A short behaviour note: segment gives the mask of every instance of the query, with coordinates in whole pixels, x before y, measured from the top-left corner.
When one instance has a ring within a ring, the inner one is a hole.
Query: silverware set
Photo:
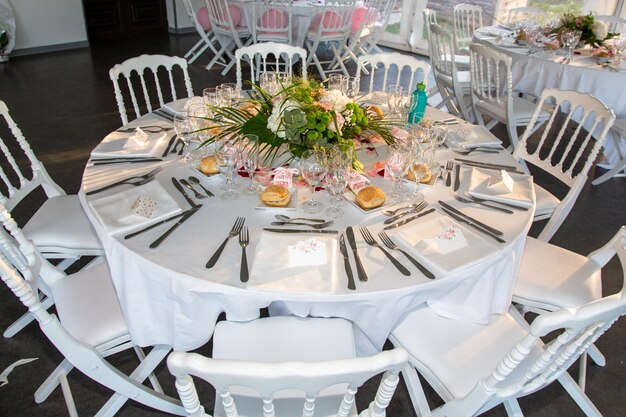
[[[459,147],[452,147],[450,149],[457,153],[461,154],[466,155],[470,154],[474,152],[493,153],[499,153],[499,150],[495,148],[487,147],[475,147],[471,148]]]
[[[399,213],[394,215],[387,219],[382,223],[386,224],[390,224],[410,214],[418,213],[426,207],[429,203],[423,201],[413,207],[412,205],[405,208],[400,209],[407,209]]]
[[[362,236],[367,244],[373,247],[375,247],[381,250],[385,256],[389,259],[399,272],[406,276],[410,276],[411,274],[409,270],[405,267],[380,245],[373,237],[369,231],[365,226],[359,229]]]
[[[233,226],[227,236],[223,242],[218,248],[206,264],[206,268],[209,269],[213,267],[217,262],[228,242],[231,238],[239,235],[244,225],[245,221],[245,217],[237,217],[235,222]]]
[[[391,250],[397,251],[401,253],[414,265],[429,279],[435,279],[435,275],[422,265],[422,264],[409,254],[405,251],[400,248],[384,231],[380,231],[378,235],[381,240],[385,246]]]
[[[170,139],[166,148],[161,157],[165,157],[171,154],[175,154],[182,155],[185,147],[185,143],[175,135],[173,135]],[[178,147],[179,145],[181,145],[179,150]]]
[[[466,224],[475,230],[488,236],[501,243],[506,243],[506,241],[502,238],[503,232],[484,223],[479,221],[448,204],[440,200],[439,199],[438,203],[444,213],[458,222]]]

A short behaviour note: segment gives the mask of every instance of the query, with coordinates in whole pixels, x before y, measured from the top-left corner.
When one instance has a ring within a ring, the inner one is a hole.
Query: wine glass
[[[403,90],[402,86],[398,85],[391,85],[387,87],[387,99],[389,111],[392,116],[401,119],[402,117],[400,110],[401,104],[402,102]]]
[[[347,165],[337,160],[328,161],[325,179],[326,185],[332,197],[331,202],[331,206],[325,212],[332,218],[338,218],[343,216],[344,212],[338,204],[337,204],[343,193],[343,191],[347,184],[349,169]]]
[[[332,91],[333,90],[335,90],[340,91],[345,93],[347,89],[347,77],[343,75],[339,74],[331,74],[328,79],[328,89]]]
[[[174,129],[178,139],[183,142],[183,146],[185,147],[186,151],[182,161],[187,162],[191,160],[190,146],[189,146],[192,135],[193,128],[188,118],[181,115],[174,115],[173,121]]]
[[[272,72],[265,72],[260,75],[259,80],[259,87],[263,90],[269,94],[273,96],[278,92],[278,84],[276,78],[276,74]]]
[[[203,91],[203,98],[205,105],[210,106],[219,106],[220,102],[217,88],[215,87],[211,87],[209,88],[205,88]]]
[[[310,214],[318,213],[323,210],[323,205],[319,202],[315,200],[315,187],[321,183],[324,177],[325,172],[324,161],[324,156],[323,152],[316,150],[310,150],[303,153],[301,157],[301,169],[303,177],[311,187],[311,198],[303,204],[304,211]]]
[[[393,185],[391,196],[397,201],[403,201],[403,195],[399,187],[401,181],[404,175],[410,160],[410,151],[407,147],[400,144],[395,144],[388,147],[388,152],[385,170],[392,179]]]
[[[240,152],[237,144],[230,141],[225,141],[219,144],[215,155],[216,157],[216,162],[221,173],[225,176],[226,186],[225,192],[220,195],[220,198],[225,201],[233,201],[239,199],[239,194],[233,190],[233,179],[239,163],[240,157]]]
[[[250,179],[249,186],[244,189],[243,193],[247,195],[256,195],[258,190],[254,182],[254,174],[259,162],[259,149],[258,136],[251,134],[247,134],[243,136],[244,142],[241,153],[241,157],[243,166]]]
[[[581,36],[582,32],[578,30],[566,30],[561,34],[561,38],[563,43],[563,45],[566,49],[566,57],[564,61],[566,63],[570,62],[573,56],[573,50],[580,41]]]
[[[425,142],[414,140],[411,145],[411,152],[409,168],[414,177],[415,183],[415,188],[413,192],[409,197],[409,200],[413,202],[419,202],[424,200],[424,196],[419,191],[419,185],[421,180],[429,174],[434,161],[434,148]]]
[[[360,81],[358,78],[354,77],[347,77],[346,84],[346,90],[345,95],[346,93],[347,97],[353,100],[356,100],[360,92]]]
[[[441,147],[445,143],[448,133],[447,127],[442,126],[434,126],[430,128],[430,140],[432,144],[433,149],[435,150]]]

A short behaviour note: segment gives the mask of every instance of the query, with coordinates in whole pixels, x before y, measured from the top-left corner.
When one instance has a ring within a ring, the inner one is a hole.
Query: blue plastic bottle
[[[426,110],[427,100],[426,85],[423,81],[417,84],[416,90],[412,94],[412,98],[411,109],[408,118],[408,122],[414,124],[419,123],[423,118]]]

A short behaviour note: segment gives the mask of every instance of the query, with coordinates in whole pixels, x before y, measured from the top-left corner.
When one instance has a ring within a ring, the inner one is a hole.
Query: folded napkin
[[[132,188],[116,194],[103,197],[89,201],[90,204],[100,221],[111,234],[116,234],[152,224],[178,213],[182,211],[180,207],[157,181],[152,181],[144,185]]]
[[[203,97],[195,96],[190,98],[177,100],[166,104],[162,107],[164,111],[173,115],[180,115],[187,116],[188,110],[192,105],[197,104],[204,104]]]
[[[509,173],[514,182],[511,192],[503,192],[500,188],[489,186],[490,178],[496,171],[485,172],[472,167],[470,174],[465,176],[463,180],[468,194],[477,198],[502,202],[526,208],[532,207],[533,201],[533,180],[532,176]]]
[[[109,135],[91,152],[91,156],[95,158],[104,157],[160,157],[167,146],[168,140],[172,133],[171,132],[153,133],[147,133],[147,140],[142,142],[135,139],[138,136],[134,133],[128,134],[129,133],[114,132]]]
[[[497,138],[483,126],[476,126],[463,123],[449,128],[446,140],[449,147],[459,147],[472,148],[482,146],[491,146],[496,147],[501,145],[501,141]]]
[[[483,238],[476,235],[453,220],[446,216],[438,213],[434,213],[417,222],[411,227],[400,228],[394,235],[406,246],[418,253],[421,257],[444,271],[451,271],[459,267],[478,262],[484,257],[498,250],[497,247]]]
[[[280,291],[323,292],[330,293],[339,288],[337,280],[338,272],[336,259],[338,250],[336,237],[323,237],[311,234],[282,234],[263,231],[257,245],[256,253],[252,265],[248,287]]]

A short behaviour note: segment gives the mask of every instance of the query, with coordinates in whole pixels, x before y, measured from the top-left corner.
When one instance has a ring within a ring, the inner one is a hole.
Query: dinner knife
[[[350,264],[346,245],[344,235],[342,234],[339,240],[339,248],[340,252],[343,257],[344,261],[344,265],[348,280],[348,289],[352,290],[356,290],[356,288],[352,271]]]
[[[310,233],[333,234],[337,234],[340,233],[336,230],[329,230],[307,229],[289,229],[269,228],[264,228],[263,230],[270,232],[281,233]]]
[[[507,165],[498,164],[492,163],[482,162],[474,160],[467,159],[461,158],[454,158],[454,160],[461,162],[473,164],[488,167],[498,168],[506,170],[517,170],[520,168],[519,167]]]
[[[93,166],[104,165],[128,163],[139,163],[156,162],[160,162],[163,160],[159,158],[147,158],[143,159],[128,159],[106,160],[100,160],[96,159],[91,161]]]
[[[172,177],[171,180],[177,190],[181,193],[192,208],[198,206],[200,204],[196,204],[187,194],[178,180],[174,177]]]
[[[162,155],[162,157],[167,157],[173,144],[176,139],[177,135],[173,135],[170,139],[166,148]]]
[[[499,230],[485,224],[469,216],[448,204],[440,200],[438,202],[441,206],[454,213],[458,216],[464,218],[469,222],[473,223],[495,235],[499,236],[503,236],[503,232],[499,231]]]
[[[406,224],[414,220],[431,213],[436,210],[434,208],[430,208],[430,209],[408,218],[391,225],[384,227],[383,230],[389,230],[397,228]]]
[[[501,243],[506,243],[506,241],[485,229],[476,224],[469,221],[457,215],[453,212],[448,210],[444,207],[442,207],[442,211],[449,216],[454,219],[462,223],[466,224],[476,230],[492,238]]]
[[[131,238],[164,224],[181,217],[188,213],[190,211],[196,211],[201,207],[195,207],[177,214],[146,227],[137,231],[127,234],[124,238],[125,240]]]
[[[368,278],[360,259],[357,249],[356,241],[353,229],[352,227],[347,227],[346,231],[346,235],[354,256],[357,268],[357,272],[359,280],[363,282],[367,282]]]
[[[480,163],[466,162],[461,163],[466,166],[474,167],[483,169],[488,170],[505,170],[505,171],[523,175],[526,173],[524,172],[516,169],[506,168],[496,166],[492,166],[486,165]]]
[[[454,187],[454,191],[456,192],[460,187],[460,166],[459,164],[455,164],[454,167],[455,172]]]
[[[153,242],[148,246],[152,249],[156,248],[172,233],[183,223],[190,218],[190,217],[199,210],[188,210],[184,216],[183,216],[173,225],[169,229]]]

